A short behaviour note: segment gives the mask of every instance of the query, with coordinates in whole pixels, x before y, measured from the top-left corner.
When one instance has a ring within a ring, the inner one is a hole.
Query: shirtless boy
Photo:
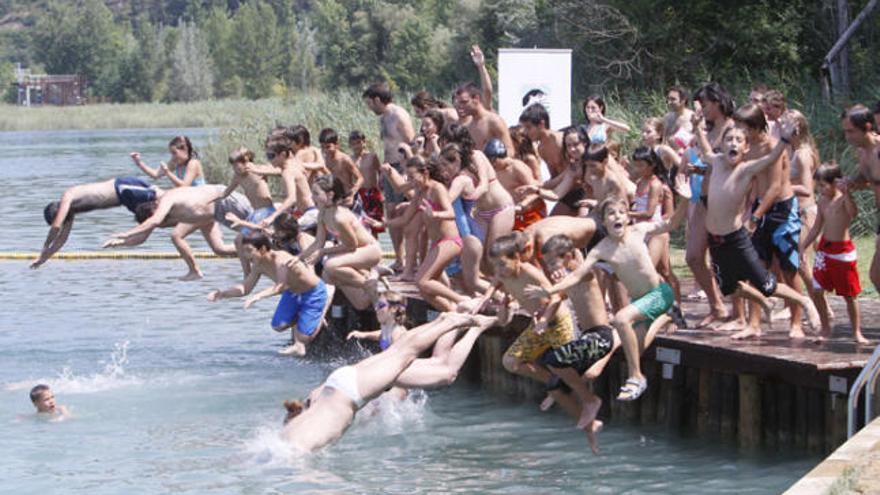
[[[840,167],[835,163],[820,165],[815,174],[815,182],[820,192],[817,217],[813,227],[801,242],[801,247],[809,246],[821,235],[821,239],[817,248],[813,274],[813,300],[817,306],[822,323],[821,338],[831,338],[831,315],[824,295],[825,291],[834,291],[845,300],[848,314],[856,343],[863,344],[869,343],[861,331],[859,306],[856,299],[861,290],[857,265],[857,253],[850,236],[849,225],[859,212],[847,184],[843,181]]]
[[[378,237],[378,234],[384,231],[384,197],[380,188],[380,163],[376,154],[368,150],[366,146],[366,138],[360,130],[353,130],[349,136],[349,147],[351,151],[351,157],[357,165],[363,179],[361,186],[357,193],[357,199],[360,203],[364,213],[370,220],[370,227],[374,236]]]
[[[530,225],[546,217],[547,213],[544,201],[536,194],[524,191],[530,186],[538,187],[538,181],[534,178],[527,164],[517,159],[509,157],[506,149],[501,141],[493,138],[487,145],[483,152],[494,168],[498,180],[514,199],[516,215],[513,230],[522,231]]]
[[[874,194],[875,204],[880,207],[880,136],[876,132],[873,115],[869,109],[863,105],[855,105],[841,115],[841,120],[844,136],[848,144],[856,149],[858,160],[858,172],[848,179],[853,189],[870,188]],[[869,272],[871,281],[875,288],[880,290],[880,229],[878,229],[874,253]]]
[[[271,166],[252,166],[247,170],[262,175],[276,175],[280,173],[282,186],[285,198],[274,213],[262,220],[261,225],[265,227],[270,225],[281,212],[293,209],[299,218],[300,228],[306,231],[314,231],[317,227],[318,211],[312,199],[309,181],[302,164],[296,159],[294,149],[297,145],[292,136],[285,133],[273,133],[268,136],[266,144],[266,156],[271,162]]]
[[[525,329],[503,355],[502,364],[509,372],[530,378],[546,384],[551,377],[549,371],[537,361],[546,350],[565,344],[575,339],[574,325],[568,309],[562,304],[559,296],[548,297],[526,295],[525,287],[535,285],[545,290],[549,290],[550,282],[540,268],[528,262],[521,261],[526,245],[526,236],[519,231],[499,237],[489,249],[489,259],[493,266],[496,278],[501,284],[505,292],[519,303],[520,307],[532,314],[534,318],[529,327]],[[504,300],[509,304],[509,297]]]
[[[380,135],[383,142],[384,154],[384,162],[390,164],[399,174],[404,175],[405,153],[401,150],[401,146],[412,142],[415,137],[415,132],[411,118],[407,111],[394,103],[391,91],[385,83],[376,83],[369,86],[364,92],[362,96],[369,109],[376,115],[380,116]],[[388,206],[386,210],[390,216],[396,205],[407,200],[406,196],[397,192],[387,179],[383,187],[384,196]],[[390,234],[396,257],[395,266],[403,267],[403,258],[401,246],[402,240],[402,229],[390,229]]]
[[[226,217],[230,213],[240,218],[246,218],[252,213],[252,209],[246,197],[238,193],[233,193],[227,198],[215,201],[224,191],[226,187],[214,185],[196,187],[176,188],[165,192],[160,199],[143,203],[137,207],[136,217],[140,224],[127,232],[114,234],[103,244],[104,248],[120,246],[134,246],[145,242],[156,227],[174,227],[171,237],[173,243],[188,266],[190,271],[180,280],[195,280],[203,277],[185,237],[196,230],[200,230],[211,248],[217,255],[235,255],[236,251],[234,246],[224,244],[218,223],[230,226],[231,222]]]
[[[44,414],[56,420],[60,420],[70,416],[69,412],[65,406],[56,404],[55,397],[49,386],[44,384],[40,384],[33,387],[29,394],[31,400],[38,414]]]
[[[680,86],[674,86],[668,89],[666,97],[667,107],[669,111],[663,118],[664,128],[664,133],[663,140],[667,144],[674,142],[672,138],[683,128],[691,132],[692,128],[692,117],[693,111],[688,108],[688,92]]]
[[[461,115],[470,119],[466,125],[474,143],[474,149],[482,150],[490,139],[497,138],[504,143],[509,155],[513,156],[514,147],[509,132],[508,127],[502,118],[497,114],[487,109],[482,101],[482,93],[480,88],[471,81],[458,87],[455,93],[456,107]]]
[[[562,133],[551,129],[549,115],[545,107],[540,104],[533,104],[522,111],[518,121],[523,127],[526,134],[532,142],[536,144],[538,155],[547,165],[552,178],[564,171],[566,167],[566,162],[563,156],[563,138]]]
[[[106,181],[77,185],[66,190],[58,201],[51,202],[44,208],[44,219],[50,227],[40,255],[29,267],[35,269],[42,265],[64,246],[71,232],[75,215],[99,209],[106,209],[119,206],[126,206],[133,214],[141,203],[153,201],[164,192],[160,189],[136,177],[120,177]]]
[[[307,346],[317,335],[328,298],[327,286],[315,273],[312,267],[300,261],[285,251],[271,249],[271,242],[265,234],[254,233],[245,238],[242,249],[253,264],[253,268],[241,284],[225,290],[218,289],[211,292],[207,297],[211,302],[226,298],[243,297],[251,293],[262,275],[266,275],[275,282],[273,286],[259,292],[245,301],[246,310],[257,301],[282,294],[272,320],[272,327],[277,333],[291,328],[293,332],[293,346],[284,353],[301,357],[305,355]]]
[[[751,191],[758,197],[745,227],[752,233],[751,238],[761,260],[769,269],[775,259],[786,283],[798,293],[802,292],[801,280],[797,275],[799,267],[798,241],[801,228],[798,204],[790,179],[790,164],[787,153],[783,155],[770,166],[755,174]],[[757,106],[749,104],[739,109],[734,114],[735,125],[745,132],[748,150],[742,159],[747,161],[766,156],[773,147],[774,142],[768,133],[768,128],[763,111]],[[735,334],[733,338],[749,337],[760,324],[760,309],[753,301],[748,325],[742,332]],[[801,312],[799,306],[791,306],[790,338],[804,338],[801,326]]]
[[[629,225],[629,204],[627,200],[613,196],[604,200],[599,207],[599,214],[608,233],[587,255],[584,263],[558,283],[549,288],[533,287],[526,290],[532,297],[553,295],[570,289],[591,275],[591,271],[600,260],[608,263],[622,284],[626,287],[632,302],[614,315],[612,324],[618,331],[626,357],[629,377],[621,388],[618,400],[629,401],[637,399],[647,389],[647,378],[641,373],[639,339],[633,328],[636,323],[645,322],[646,329],[642,339],[649,343],[660,326],[654,324],[655,320],[664,324],[666,319],[662,318],[675,302],[672,288],[661,279],[651,258],[645,239],[646,235],[658,235],[675,229],[684,219],[687,209],[687,201],[681,201],[669,221],[643,222]],[[682,179],[676,185],[676,191],[687,200],[690,192]]]
[[[551,238],[558,235],[566,235],[572,242],[575,248],[585,253],[590,250],[607,235],[604,225],[589,217],[585,218],[562,216],[550,216],[531,225],[523,231],[526,238],[526,259],[533,260],[536,264],[541,258],[541,247]]]
[[[351,191],[351,196],[343,201],[344,205],[350,207],[353,203],[356,192],[360,190],[364,180],[359,168],[349,156],[339,150],[338,135],[334,129],[326,128],[320,132],[319,139],[325,164],[333,175],[339,178],[348,190]]]
[[[780,140],[767,155],[759,159],[744,161],[744,156],[749,150],[745,132],[738,128],[728,128],[723,135],[721,153],[715,153],[709,149],[709,144],[702,129],[698,127],[697,132],[709,169],[709,183],[706,225],[709,235],[709,246],[717,280],[723,295],[736,294],[759,303],[768,316],[772,306],[766,298],[772,296],[778,296],[793,304],[798,304],[806,311],[812,328],[819,328],[820,320],[815,308],[808,297],[798,293],[783,283],[778,283],[761,261],[742,220],[748,190],[756,174],[774,164],[789,144],[794,127],[790,121],[782,125]],[[759,326],[751,331],[749,336],[759,336],[761,331]]]
[[[325,165],[323,156],[320,150],[311,145],[309,131],[305,126],[298,124],[284,129],[282,133],[291,141],[291,148],[294,158],[302,167],[307,178],[310,183],[317,177],[321,175],[329,174],[330,172]]]

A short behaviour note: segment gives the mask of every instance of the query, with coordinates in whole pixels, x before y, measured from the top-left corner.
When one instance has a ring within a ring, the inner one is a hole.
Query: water
[[[205,280],[191,284],[174,280],[183,270],[181,261],[51,261],[38,271],[28,270],[26,262],[0,262],[0,421],[3,443],[0,453],[0,493],[81,493],[86,494],[175,493],[560,493],[779,493],[801,476],[819,459],[776,454],[748,455],[704,441],[678,438],[655,430],[611,423],[601,435],[602,454],[594,457],[570,420],[558,414],[538,412],[536,406],[488,394],[467,383],[417,396],[402,404],[379,403],[378,414],[363,413],[339,444],[315,456],[293,456],[278,438],[283,400],[304,395],[340,363],[298,361],[275,354],[285,339],[269,329],[274,301],[261,301],[245,312],[240,301],[207,302],[208,290],[234,283],[239,275],[235,260],[204,261]],[[164,146],[173,131],[143,131],[0,134],[2,177],[9,186],[0,207],[1,251],[36,250],[46,232],[41,207],[68,184],[132,172],[127,153],[137,146],[152,164],[164,157]],[[74,249],[94,249],[107,234],[131,225],[128,212],[106,211],[81,216],[70,244]],[[75,418],[54,424],[35,419],[26,393],[38,381],[51,384],[60,403],[69,406]],[[166,233],[151,238],[146,249],[169,250]],[[188,131],[198,145],[207,135]]]

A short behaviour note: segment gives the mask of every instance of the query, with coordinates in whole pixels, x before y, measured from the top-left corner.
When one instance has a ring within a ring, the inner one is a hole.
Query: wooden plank
[[[704,368],[700,368],[699,373],[697,419],[696,431],[701,437],[710,434],[710,408],[711,386],[712,374],[711,370]]]
[[[807,434],[807,450],[812,453],[821,453],[825,452],[825,437],[824,432],[825,422],[824,418],[825,412],[824,396],[827,394],[814,389],[807,390],[807,423],[808,427]]]
[[[762,440],[765,447],[772,450],[776,450],[778,446],[778,398],[776,394],[775,382],[771,380],[761,380],[761,412]]]
[[[754,375],[744,374],[738,376],[738,444],[740,448],[748,450],[756,449],[761,446],[762,430],[762,388],[758,377]]]
[[[720,432],[723,441],[731,442],[736,439],[737,431],[739,407],[738,402],[738,389],[737,376],[729,373],[725,373],[721,375],[722,389],[721,399],[722,403]]]
[[[700,376],[700,370],[693,368],[685,368],[685,381],[683,401],[684,413],[684,424],[683,426],[688,433],[697,431],[697,427],[699,412],[699,398]]]
[[[657,414],[661,376],[660,371],[660,364],[655,361],[650,360],[643,363],[642,370],[648,380],[649,386],[639,401],[640,409],[640,420],[642,425],[652,425],[657,423]]]
[[[794,410],[795,394],[794,387],[789,384],[777,381],[775,384],[775,392],[777,403],[777,446],[781,449],[791,449],[794,445],[795,412]]]

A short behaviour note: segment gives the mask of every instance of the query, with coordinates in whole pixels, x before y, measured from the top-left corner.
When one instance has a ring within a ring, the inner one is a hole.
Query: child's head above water
[[[30,398],[38,413],[55,413],[57,408],[54,395],[48,385],[40,384],[33,387],[30,392]]]

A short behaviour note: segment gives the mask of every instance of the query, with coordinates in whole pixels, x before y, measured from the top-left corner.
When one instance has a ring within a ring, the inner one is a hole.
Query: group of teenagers
[[[172,228],[172,241],[189,267],[184,280],[202,277],[185,237],[199,229],[214,252],[239,256],[243,283],[209,292],[210,301],[247,296],[245,308],[258,300],[281,295],[271,323],[276,331],[292,330],[292,343],[281,352],[302,357],[319,331],[334,290],[339,289],[357,310],[374,309],[380,329],[352,331],[349,338],[378,340],[381,352],[335,371],[303,401],[288,401],[283,436],[300,449],[312,452],[339,439],[365,404],[382,394],[451,384],[481,333],[493,326],[506,327],[517,313],[530,322],[505,352],[502,363],[508,371],[543,383],[548,392],[541,409],[557,404],[574,417],[595,452],[602,423],[596,416],[602,402],[588,384],[600,374],[616,349],[622,346],[629,374],[616,400],[636,401],[648,386],[639,358],[658,332],[684,326],[681,287],[670,265],[669,233],[687,220],[687,262],[710,308],[706,317],[692,326],[731,331],[734,339],[761,336],[763,322],[773,321],[771,296],[786,301],[792,338],[803,338],[802,317],[823,337],[830,337],[832,316],[823,292],[832,291],[844,297],[856,341],[868,343],[861,332],[857,299],[860,289],[849,225],[858,212],[851,192],[868,186],[880,195],[880,138],[873,110],[856,104],[840,116],[846,140],[858,150],[859,168],[848,178],[834,162],[821,162],[805,115],[787,107],[782,93],[756,85],[747,104],[737,108],[730,94],[718,83],[705,84],[693,94],[677,86],[667,91],[668,114],[641,122],[641,144],[627,155],[614,136],[633,132],[629,124],[607,117],[604,99],[594,95],[583,101],[584,122],[556,131],[543,104],[527,99],[517,125],[510,128],[492,108],[492,86],[478,47],[471,53],[482,82],[459,85],[450,105],[423,91],[410,100],[420,131],[384,83],[371,84],[362,95],[365,103],[379,118],[383,159],[369,150],[363,131],[348,134],[349,155],[341,151],[338,132],[329,128],[319,131],[320,149],[311,145],[310,131],[300,125],[272,129],[264,140],[266,163],[258,164],[254,151],[239,147],[228,155],[233,177],[228,185],[208,185],[190,140],[180,135],[169,142],[170,162],[153,168],[132,152],[135,167],[153,179],[167,177],[175,187],[165,190],[134,176],[72,187],[44,210],[50,233],[34,268],[48,260],[66,241],[77,213],[123,205],[136,215],[138,226],[109,238],[104,247],[140,245],[156,227]],[[406,299],[392,289],[389,280],[411,282],[440,316],[417,328],[406,329]],[[394,263],[384,267],[378,235],[387,231],[394,249]],[[272,198],[267,178],[278,177],[282,198]],[[875,256],[870,272],[873,285],[880,286],[880,264]],[[236,231],[233,244],[224,243],[219,223]],[[263,275],[274,281],[267,289],[252,293]],[[731,295],[731,311],[721,300]],[[542,162],[550,179],[542,179]]]

